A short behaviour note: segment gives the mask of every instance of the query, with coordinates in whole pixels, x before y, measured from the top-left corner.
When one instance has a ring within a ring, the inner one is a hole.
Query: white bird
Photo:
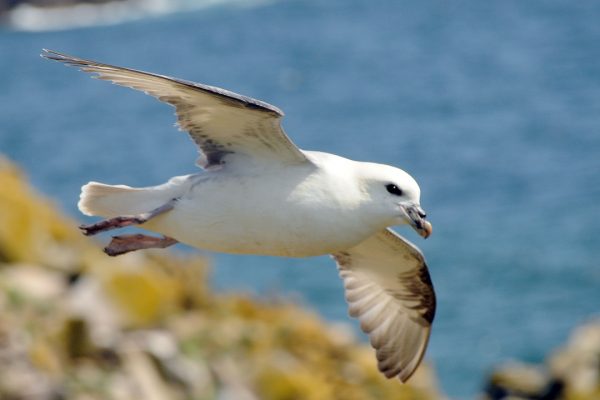
[[[142,225],[145,229],[165,235],[161,237],[138,234],[115,236],[105,249],[106,253],[113,256],[140,249],[163,248],[179,242],[202,249],[226,253],[300,257],[331,254],[336,261],[343,282],[350,315],[359,319],[361,327],[376,350],[379,370],[388,378],[398,376],[403,383],[414,373],[425,353],[435,312],[435,294],[423,255],[415,246],[387,227],[407,223],[425,238],[431,234],[431,226],[420,206],[420,188],[414,179],[404,171],[387,165],[354,161],[328,153],[299,150],[286,135],[280,125],[283,113],[272,105],[218,88],[151,73],[84,60],[45,49],[42,56],[95,74],[97,78],[142,91],[175,107],[179,127],[187,132],[202,152],[198,164],[205,172],[176,177],[159,186],[140,188],[91,182],[83,186],[78,208],[86,215],[110,218],[81,228],[86,235],[131,225]]]

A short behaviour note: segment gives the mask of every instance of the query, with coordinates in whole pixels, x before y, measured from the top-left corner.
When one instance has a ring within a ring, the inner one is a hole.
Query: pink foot
[[[121,228],[133,225],[140,225],[157,216],[167,212],[173,209],[177,199],[173,199],[163,205],[149,212],[142,213],[135,215],[118,216],[113,218],[103,220],[93,224],[84,225],[80,225],[79,228],[85,236],[90,236],[102,232],[114,229]]]
[[[144,249],[159,248],[165,248],[178,243],[175,239],[166,236],[162,237],[156,237],[139,234],[134,234],[130,235],[126,235],[114,236],[108,246],[103,249],[105,253],[110,256],[118,256],[130,252]]]
[[[119,216],[114,218],[103,220],[93,224],[84,225],[80,225],[79,228],[85,236],[90,236],[102,232],[118,228],[126,227],[132,225],[137,225],[142,224],[148,220],[143,219],[139,216]]]

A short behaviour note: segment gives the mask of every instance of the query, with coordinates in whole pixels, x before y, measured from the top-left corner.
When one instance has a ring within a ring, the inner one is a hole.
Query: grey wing
[[[116,84],[139,90],[175,107],[179,127],[188,132],[201,151],[201,157],[197,164],[204,168],[218,166],[243,157],[235,157],[241,155],[256,159],[286,163],[302,163],[308,161],[301,150],[297,148],[284,132],[280,124],[283,113],[277,108],[267,103],[218,88],[161,75],[89,61],[44,49],[43,57],[77,67],[84,71],[98,74],[97,78],[111,81]]]
[[[426,350],[435,313],[436,301],[434,291],[426,264],[422,255],[416,247],[389,229],[385,229],[350,249],[333,255],[338,265],[339,273],[344,283],[346,300],[349,305],[349,312],[351,316],[359,319],[363,331],[369,335],[371,345],[376,349],[379,370],[388,378],[397,376],[404,382],[410,378],[420,363]]]

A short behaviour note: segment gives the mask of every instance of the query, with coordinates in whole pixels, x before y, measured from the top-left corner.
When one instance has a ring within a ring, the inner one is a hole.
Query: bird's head
[[[388,226],[404,224],[408,224],[423,238],[429,237],[432,231],[432,225],[426,219],[426,214],[420,205],[420,189],[416,181],[407,173],[400,169],[386,165],[370,163],[361,163],[362,187],[363,193],[369,198],[369,202],[374,211],[388,222]]]

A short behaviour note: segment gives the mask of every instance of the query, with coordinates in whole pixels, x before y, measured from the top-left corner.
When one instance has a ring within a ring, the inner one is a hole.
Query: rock
[[[543,369],[539,366],[519,363],[511,363],[499,368],[492,373],[484,390],[486,399],[495,400],[509,399],[538,400],[555,400],[562,399],[564,394],[564,385],[560,380],[554,379]]]
[[[7,161],[0,156],[0,181],[2,189],[0,193],[0,260],[9,263],[21,263],[69,271],[75,270],[92,249],[83,239],[79,233],[75,222],[68,219],[58,213],[50,202],[41,198],[27,185],[21,172]]]
[[[76,223],[64,217],[46,200],[42,199],[29,188],[20,172],[6,161],[0,162],[0,304],[0,399],[101,399],[126,400],[136,398],[159,400],[210,399],[342,399],[346,400],[393,399],[433,400],[441,398],[433,370],[423,364],[408,384],[386,379],[378,372],[373,351],[367,344],[359,343],[347,327],[329,325],[311,312],[280,299],[258,299],[240,295],[218,295],[207,288],[207,260],[180,256],[168,251],[136,253],[116,258],[107,257],[100,251],[102,245],[80,235]]]
[[[1,272],[2,276],[0,280],[3,290],[12,292],[14,296],[25,297],[29,301],[43,303],[57,301],[66,292],[67,284],[63,274],[38,266],[30,264],[24,264],[16,263],[13,268],[6,269]]]
[[[509,399],[554,400],[562,399],[595,400],[600,399],[600,321],[592,321],[574,330],[567,344],[550,355],[545,365],[530,365],[515,363],[497,368],[489,377],[484,389],[484,398],[492,400]]]
[[[565,346],[554,353],[550,358],[549,363],[549,367],[553,375],[561,377],[564,381],[569,391],[578,396],[577,399],[590,398],[600,398],[600,320],[590,322],[576,329]]]

